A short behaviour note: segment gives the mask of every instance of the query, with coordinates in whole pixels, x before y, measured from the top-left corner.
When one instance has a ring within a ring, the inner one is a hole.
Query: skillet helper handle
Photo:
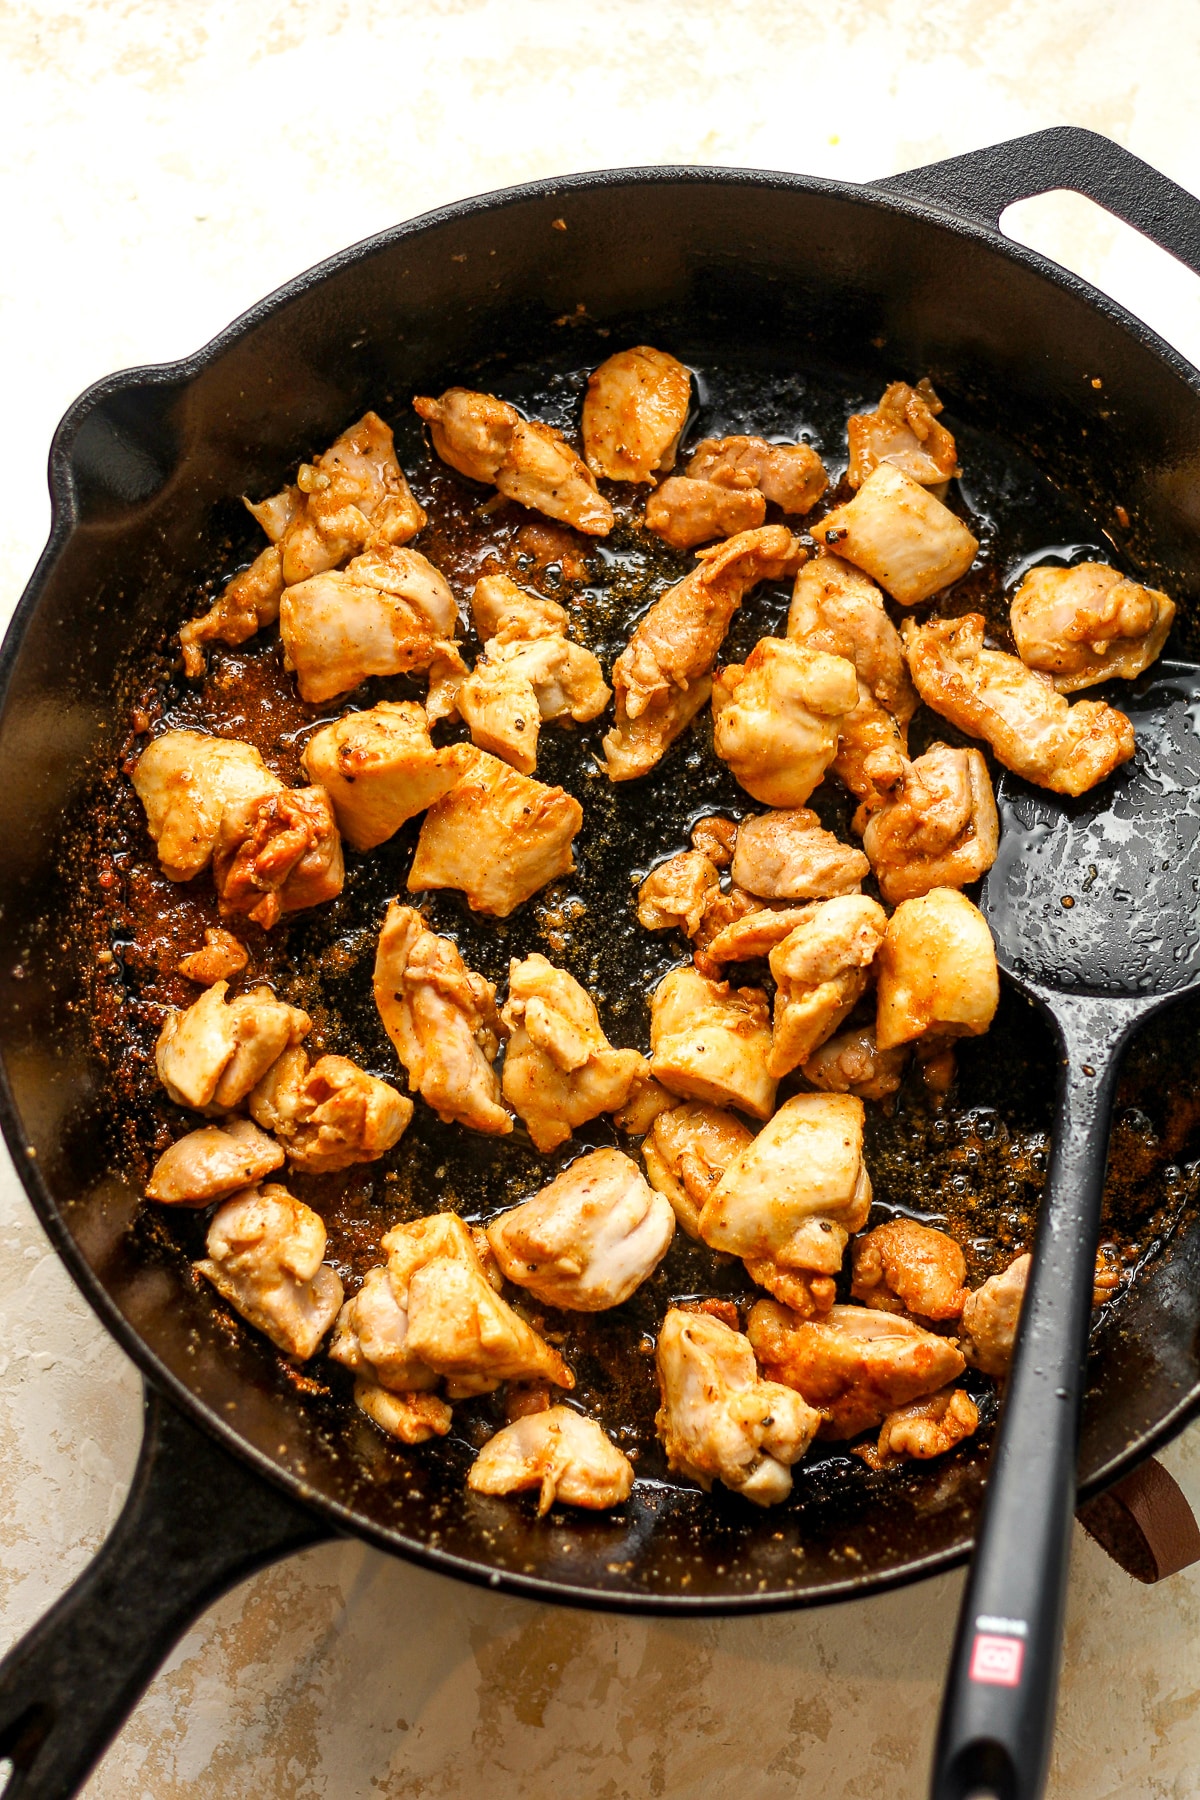
[[[870,185],[912,196],[997,228],[1004,209],[1020,200],[1062,188],[1079,192],[1134,227],[1200,275],[1200,200],[1138,157],[1106,137],[1080,127],[1064,124],[883,179]]]
[[[1064,1068],[1048,1183],[1041,1207],[1034,1258],[988,1478],[981,1522],[961,1607],[934,1757],[932,1800],[1035,1800],[1042,1794],[1052,1743],[1076,1486],[1081,1407],[1110,1118],[1119,1060],[1116,1042],[1079,1052],[1077,1038]]]
[[[12,1762],[4,1800],[71,1800],[144,1691],[162,1660],[194,1619],[227,1589],[265,1564],[330,1536],[329,1528],[231,1456],[147,1387],[143,1444],[129,1497],[111,1533],[80,1578],[0,1663],[0,1756]]]

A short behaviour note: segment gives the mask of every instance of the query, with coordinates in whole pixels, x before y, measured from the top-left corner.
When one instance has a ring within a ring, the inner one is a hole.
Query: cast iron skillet
[[[146,1435],[132,1494],[113,1533],[82,1578],[0,1667],[0,1753],[15,1765],[6,1794],[46,1800],[74,1793],[177,1635],[222,1590],[273,1558],[344,1531],[447,1573],[547,1601],[682,1615],[803,1605],[859,1595],[950,1567],[968,1554],[983,1474],[978,1462],[924,1466],[884,1483],[832,1482],[798,1518],[676,1492],[649,1492],[618,1518],[554,1515],[537,1525],[523,1507],[479,1505],[428,1456],[403,1459],[361,1420],[331,1429],[246,1343],[230,1343],[169,1266],[132,1257],[126,1240],[137,1198],[109,1167],[98,1111],[102,1080],[86,1049],[56,854],[63,821],[93,760],[112,751],[128,657],[161,630],[164,599],[209,572],[213,543],[230,529],[232,495],[258,493],[379,397],[434,390],[500,347],[529,344],[582,301],[593,321],[637,316],[650,342],[655,319],[692,308],[713,335],[863,364],[864,346],[879,345],[879,373],[930,371],[958,413],[986,421],[1110,517],[1119,502],[1133,521],[1123,546],[1148,578],[1186,600],[1200,590],[1200,375],[1141,324],[1071,275],[999,235],[1005,205],[1061,186],[1085,192],[1200,271],[1200,203],[1118,147],[1088,132],[1061,127],[863,188],[783,174],[670,168],[583,175],[466,201],[347,250],[261,303],[190,361],[114,375],[79,398],[58,429],[51,454],[53,532],[4,642],[0,710],[0,897],[7,950],[0,981],[0,1123],[34,1207],[83,1293],[147,1378]],[[1083,1489],[1093,1493],[1126,1472],[1200,1410],[1200,1226],[1183,1232],[1095,1343],[1082,1451]]]

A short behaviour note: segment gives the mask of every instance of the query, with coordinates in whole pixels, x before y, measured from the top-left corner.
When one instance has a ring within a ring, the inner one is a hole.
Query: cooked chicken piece
[[[340,839],[329,797],[322,787],[284,790],[226,808],[213,852],[214,880],[223,916],[245,914],[265,930],[271,929],[283,914],[319,905],[339,895],[344,882],[344,865]]]
[[[769,967],[777,984],[769,1072],[778,1079],[800,1065],[840,1026],[867,988],[873,963],[887,930],[887,917],[878,903],[863,895],[848,895],[814,904],[793,931],[770,952]]]
[[[727,869],[733,860],[734,848],[738,826],[735,820],[715,815],[700,820],[691,830],[691,841],[693,849],[707,856],[717,869]]]
[[[273,544],[260,552],[249,566],[231,579],[208,612],[185,624],[178,633],[186,677],[196,679],[203,675],[206,664],[204,646],[216,640],[234,646],[246,641],[261,628],[276,621],[284,585],[281,550]]]
[[[1125,1277],[1124,1263],[1117,1245],[1111,1242],[1105,1242],[1098,1247],[1095,1268],[1093,1292],[1093,1307],[1099,1307],[1111,1300],[1123,1284]]]
[[[597,1510],[622,1504],[630,1495],[635,1477],[632,1465],[596,1422],[560,1404],[520,1418],[504,1427],[483,1446],[467,1477],[468,1488],[484,1494],[503,1495],[538,1488],[538,1517],[543,1516],[556,1501]]]
[[[431,727],[443,719],[456,719],[458,712],[458,693],[469,672],[456,645],[448,640],[436,645],[428,670],[428,686],[424,706],[427,723]]]
[[[299,1044],[282,1055],[253,1090],[247,1103],[251,1115],[260,1126],[275,1133],[283,1142],[291,1165],[310,1173],[330,1172],[378,1159],[394,1146],[412,1118],[413,1103],[390,1085],[358,1067],[351,1059],[325,1054],[310,1066],[306,1051]]]
[[[760,582],[795,573],[804,553],[787,528],[777,525],[743,533],[699,554],[698,566],[650,608],[614,665],[612,679],[616,697],[616,723],[603,742],[610,780],[626,780],[649,772],[709,696],[709,674],[733,616],[747,593]]]
[[[411,1277],[416,1270],[435,1258],[450,1257],[480,1270],[491,1287],[499,1293],[503,1286],[503,1278],[481,1227],[467,1227],[456,1214],[449,1212],[435,1214],[391,1228],[381,1239],[381,1246],[388,1259],[388,1269],[398,1294],[406,1295]]]
[[[990,1277],[966,1298],[961,1315],[960,1342],[966,1361],[983,1373],[997,1378],[1007,1376],[1032,1260],[1027,1252],[1017,1257],[1005,1270]]]
[[[598,1312],[622,1304],[647,1279],[664,1256],[674,1234],[675,1216],[667,1200],[648,1185],[633,1160],[613,1148],[599,1148],[577,1159],[531,1199],[500,1215],[487,1228],[488,1241],[506,1277],[552,1307],[584,1312]]]
[[[514,407],[492,396],[461,388],[449,388],[439,398],[417,397],[413,402],[416,412],[429,423],[434,450],[444,462],[469,478],[494,485],[506,497],[593,536],[605,536],[615,520],[608,502],[600,495],[592,472],[558,432],[541,422],[524,420]]]
[[[726,538],[762,525],[766,515],[766,502],[761,492],[753,487],[734,487],[712,480],[699,480],[686,476],[669,476],[647,500],[643,524],[675,550],[684,550],[720,538]]]
[[[924,1460],[945,1454],[974,1433],[978,1426],[979,1416],[976,1404],[964,1390],[947,1388],[928,1398],[915,1401],[888,1414],[883,1422],[877,1443],[871,1450],[861,1453],[872,1468],[883,1468],[908,1458]]]
[[[709,890],[700,924],[692,939],[696,966],[714,979],[720,979],[717,965],[707,966],[707,947],[730,927],[747,918],[773,911],[784,903],[766,901],[748,893],[743,889],[732,884],[726,891],[716,886]]]
[[[957,473],[957,455],[954,437],[937,419],[944,408],[927,377],[914,387],[902,381],[890,383],[874,411],[850,416],[847,428],[850,452],[848,480],[857,489],[880,463],[896,466],[917,483],[930,487],[941,486]]]
[[[784,1270],[809,1270],[822,1275],[837,1275],[849,1236],[865,1223],[871,1203],[871,1183],[862,1159],[863,1102],[848,1095],[802,1094],[788,1100],[728,1167],[703,1207],[700,1219],[701,1238],[712,1247],[746,1258],[774,1263]]]
[[[1126,716],[1105,703],[1083,700],[1071,705],[1054,687],[1050,677],[1027,668],[1018,658],[984,646],[985,619],[974,612],[955,619],[931,620],[920,627],[910,620],[904,621],[904,640],[914,681],[921,698],[935,711],[968,734],[987,740],[1002,763],[1032,783],[1076,797],[1106,778],[1114,768],[1135,755],[1134,729]]]
[[[989,927],[980,911],[956,889],[936,888],[923,896],[902,902],[889,921],[876,966],[878,989],[876,1040],[881,1051],[925,1037],[939,1038],[978,1035],[988,1030],[999,1003],[999,986],[994,944]]]
[[[759,908],[725,925],[697,953],[696,962],[703,972],[731,961],[746,961],[767,958],[776,947],[807,919],[812,907],[779,907],[777,903],[762,903]]]
[[[805,1076],[815,1086],[825,1091],[851,1093],[863,1099],[882,1100],[895,1093],[899,1088],[908,1054],[907,1045],[880,1052],[872,1026],[863,1028],[853,1027],[829,1039],[815,1051],[802,1068]]]
[[[787,515],[806,514],[824,493],[829,481],[819,455],[808,444],[779,445],[751,436],[732,436],[720,439],[706,439],[698,444],[688,463],[687,476],[698,481],[710,481],[736,489],[757,489],[767,502],[778,505]]]
[[[411,1277],[408,1290],[408,1343],[412,1351],[447,1380],[449,1399],[492,1391],[503,1381],[544,1379],[568,1390],[575,1381],[562,1357],[504,1302],[489,1283],[481,1267],[473,1268],[458,1259],[438,1258],[425,1263]]]
[[[820,825],[817,815],[806,807],[775,811],[742,821],[738,828],[731,873],[734,884],[764,899],[796,901],[829,898],[858,891],[871,866],[862,851],[842,843]]]
[[[374,994],[380,1017],[414,1088],[445,1122],[455,1121],[484,1132],[502,1135],[512,1131],[512,1119],[501,1103],[500,1082],[493,1067],[503,1029],[495,1007],[495,985],[467,969],[454,942],[429,931],[417,910],[391,902],[381,931],[374,970]]]
[[[617,1129],[630,1136],[641,1136],[649,1131],[660,1114],[678,1106],[678,1099],[648,1074],[635,1083],[626,1102],[613,1113],[613,1121]]]
[[[328,791],[342,836],[357,850],[368,850],[387,840],[406,822],[444,796],[460,776],[462,759],[457,747],[433,748],[425,711],[415,702],[382,702],[368,710],[349,714],[323,727],[308,740],[303,753],[303,764],[311,780]]]
[[[164,872],[174,881],[188,881],[206,866],[216,844],[225,813],[232,808],[284,790],[284,783],[267,768],[257,748],[247,743],[190,731],[170,730],[147,746],[133,771],[132,783],[146,811],[148,829]]]
[[[899,1216],[857,1238],[852,1249],[852,1299],[868,1308],[915,1317],[919,1322],[952,1320],[960,1316],[967,1294],[965,1287],[965,1259],[959,1245],[949,1234]]]
[[[753,1134],[733,1113],[705,1104],[675,1105],[656,1118],[641,1151],[651,1185],[668,1200],[680,1225],[689,1236],[700,1241],[699,1216],[706,1200],[731,1163],[752,1140]]]
[[[247,1119],[234,1117],[212,1126],[201,1127],[176,1141],[158,1158],[146,1187],[146,1198],[165,1204],[203,1206],[255,1185],[284,1164],[284,1151]]]
[[[525,1123],[536,1148],[545,1154],[567,1141],[575,1127],[624,1105],[636,1083],[648,1074],[646,1059],[636,1050],[613,1048],[603,1031],[594,1002],[578,982],[538,953],[510,963],[509,998],[500,1015],[511,1035],[503,1069],[503,1097]]]
[[[691,938],[699,930],[709,896],[719,885],[718,870],[706,855],[694,850],[677,854],[651,870],[639,887],[637,916],[643,928],[653,931],[678,928]]]
[[[999,844],[999,821],[989,773],[982,753],[936,743],[914,761],[904,763],[902,777],[892,796],[866,822],[863,843],[885,900],[893,906],[939,887],[961,887],[980,878],[994,864]]]
[[[674,969],[660,982],[651,997],[651,1074],[672,1093],[720,1106],[735,1106],[761,1121],[771,1117],[776,1083],[769,1073],[770,1029],[766,995],[758,988],[737,989],[708,979],[693,968]]]
[[[158,1074],[172,1102],[212,1115],[227,1113],[240,1105],[275,1060],[310,1031],[312,1021],[305,1012],[277,1000],[271,989],[263,984],[226,1002],[228,982],[217,981],[186,1010],[170,1009],[155,1047]]]
[[[732,664],[719,670],[712,681],[713,749],[749,793],[770,807],[801,807],[820,782],[837,752],[842,721],[858,702],[858,682],[853,665],[846,659],[812,651],[790,639],[762,638],[742,665]]]
[[[440,1377],[408,1346],[408,1272],[396,1279],[388,1265],[369,1269],[358,1292],[342,1306],[329,1350],[329,1357],[350,1369],[371,1386],[406,1397],[435,1387]],[[433,1249],[425,1260],[432,1260]],[[467,1234],[467,1252],[471,1249]]]
[[[764,1288],[798,1319],[818,1318],[828,1314],[836,1300],[836,1282],[833,1277],[804,1270],[785,1269],[770,1258],[745,1258],[744,1265],[752,1281]]]
[[[784,1500],[792,1488],[791,1466],[805,1454],[821,1418],[790,1389],[760,1378],[748,1339],[711,1315],[672,1308],[666,1314],[658,1338],[657,1363],[661,1402],[655,1425],[665,1449],[669,1467],[709,1491],[715,1479],[759,1506]]]
[[[233,934],[220,927],[210,927],[204,931],[204,947],[183,957],[177,965],[177,973],[208,987],[218,980],[230,980],[247,966],[249,959],[245,949]]]
[[[342,1282],[332,1267],[323,1262],[327,1234],[320,1216],[278,1184],[250,1188],[223,1202],[211,1221],[206,1239],[207,1257],[193,1265],[237,1312],[287,1355],[303,1361],[311,1357],[338,1314],[343,1298]]]
[[[572,719],[580,723],[596,718],[612,697],[594,653],[562,636],[541,636],[528,641],[493,638],[471,674],[462,681],[457,693],[457,708],[477,747],[501,757],[523,774],[531,774],[536,767],[538,734],[542,720]]]
[[[388,1435],[409,1446],[420,1444],[436,1436],[446,1436],[452,1422],[451,1408],[439,1397],[430,1393],[396,1393],[362,1379],[355,1382],[354,1398],[359,1409]]]
[[[1175,616],[1175,604],[1165,593],[1137,584],[1107,564],[1086,562],[1069,568],[1040,566],[1028,572],[1014,596],[1011,608],[1011,624],[1019,655],[1028,667],[1049,673],[1058,692],[1071,693],[1114,677],[1133,680],[1160,656]]]
[[[368,677],[426,671],[454,637],[458,619],[454,595],[440,572],[420,552],[401,547],[373,547],[340,570],[329,570],[286,588],[280,604],[280,629],[287,667],[295,670],[301,699],[319,704],[355,689]]]
[[[751,1310],[746,1332],[766,1376],[796,1389],[822,1416],[821,1437],[845,1440],[880,1424],[888,1414],[949,1384],[963,1373],[965,1362],[952,1340],[929,1332],[907,1318],[855,1306],[835,1305],[823,1319],[797,1321],[777,1302],[764,1299]]]
[[[913,606],[954,583],[971,567],[979,543],[964,523],[930,492],[890,463],[880,463],[863,483],[854,499],[828,513],[812,528],[814,537],[837,555],[860,567],[902,606]]]
[[[584,819],[580,803],[561,788],[548,786],[521,774],[496,757],[463,747],[463,772],[454,787],[426,813],[407,880],[409,892],[440,888],[461,888],[473,910],[504,918],[544,885],[575,868],[571,845]]]
[[[594,475],[617,481],[644,483],[652,481],[655,471],[669,471],[674,465],[677,445],[688,416],[691,399],[690,370],[669,354],[645,345],[611,355],[589,377],[582,412],[582,432],[585,458]]]
[[[474,626],[480,641],[486,644],[497,638],[500,642],[530,641],[567,635],[569,617],[565,608],[553,601],[523,589],[506,574],[493,574],[479,578],[473,591],[471,609]]]

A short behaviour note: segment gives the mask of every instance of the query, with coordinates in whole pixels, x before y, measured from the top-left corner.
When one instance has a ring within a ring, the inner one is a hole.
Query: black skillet
[[[949,1483],[934,1464],[889,1483],[833,1481],[799,1512],[750,1516],[735,1503],[651,1490],[620,1519],[531,1519],[520,1507],[480,1513],[431,1455],[400,1479],[389,1447],[348,1418],[333,1422],[274,1374],[254,1348],[223,1334],[171,1265],[131,1253],[135,1196],[108,1164],[99,1073],[87,1051],[66,910],[73,872],[58,865],[62,824],[95,761],[109,757],[122,732],[126,675],[232,526],[232,495],[261,491],[379,396],[432,388],[500,348],[531,349],[582,302],[593,321],[636,318],[646,341],[666,317],[702,317],[708,337],[760,345],[786,368],[812,353],[882,375],[929,370],[959,416],[985,422],[1109,520],[1126,508],[1120,552],[1184,603],[1183,649],[1195,654],[1188,599],[1200,586],[1200,376],[1147,329],[1085,284],[998,234],[1003,207],[1033,193],[1074,187],[1139,227],[1200,273],[1200,202],[1094,134],[1062,127],[864,188],[786,175],[674,169],[584,175],[462,203],[347,251],[263,302],[189,362],[120,374],[94,387],[67,413],[52,449],[53,533],[4,643],[0,744],[0,894],[8,954],[0,982],[3,1130],[35,1209],[82,1291],[149,1380],[145,1445],[127,1510],[89,1570],[0,1667],[0,1752],[15,1764],[6,1795],[47,1800],[75,1792],[170,1645],[210,1599],[265,1561],[343,1531],[443,1571],[547,1601],[688,1615],[794,1606],[851,1597],[952,1566],[968,1553],[982,1485],[979,1461],[963,1460]],[[1094,1342],[1080,1461],[1085,1492],[1098,1492],[1200,1411],[1200,1228],[1186,1224]]]

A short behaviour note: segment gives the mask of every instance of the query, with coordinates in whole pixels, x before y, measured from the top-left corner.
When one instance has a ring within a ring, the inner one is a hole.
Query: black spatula
[[[1053,1732],[1094,1269],[1112,1104],[1120,1058],[1131,1036],[1153,1013],[1200,982],[1200,668],[1161,663],[1117,702],[1133,718],[1138,746],[1135,758],[1098,788],[1076,800],[1060,798],[1006,775],[999,788],[1002,845],[979,902],[994,933],[1000,970],[1049,1014],[1057,1030],[1061,1059],[1057,1120],[1028,1287],[989,1476],[980,1530],[960,1615],[934,1760],[933,1800],[1035,1800],[1043,1791]]]

